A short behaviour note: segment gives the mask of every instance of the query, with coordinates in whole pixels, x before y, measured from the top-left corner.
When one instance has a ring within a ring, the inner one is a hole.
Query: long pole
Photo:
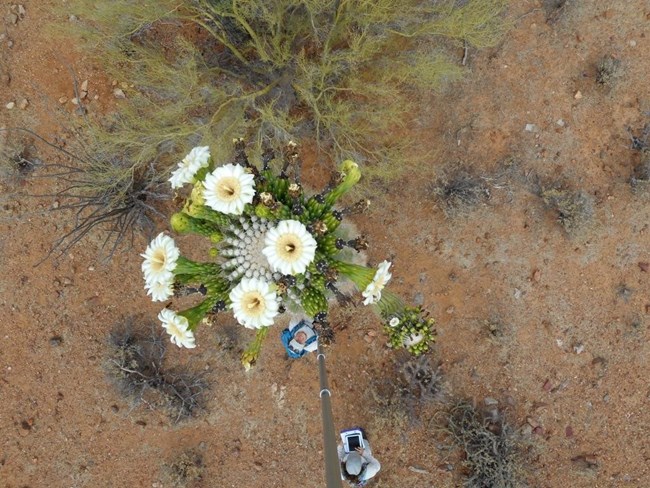
[[[320,393],[322,413],[323,433],[324,443],[326,488],[342,488],[340,466],[338,458],[337,447],[331,404],[331,393],[328,386],[327,372],[325,366],[325,356],[319,341],[317,358],[319,367],[320,387]]]

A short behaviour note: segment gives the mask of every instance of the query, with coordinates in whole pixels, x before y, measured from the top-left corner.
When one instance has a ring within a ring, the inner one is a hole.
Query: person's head
[[[304,345],[307,339],[307,335],[304,331],[300,331],[295,334],[294,338],[299,344]]]
[[[352,452],[348,454],[344,467],[345,472],[349,481],[357,482],[361,480],[360,479],[363,467],[363,461],[361,456],[356,452]]]

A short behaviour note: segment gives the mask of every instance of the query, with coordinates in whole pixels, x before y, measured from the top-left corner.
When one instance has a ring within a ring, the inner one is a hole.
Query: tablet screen
[[[357,435],[347,436],[347,440],[350,452],[354,451],[356,448],[361,447],[361,439],[359,435]]]

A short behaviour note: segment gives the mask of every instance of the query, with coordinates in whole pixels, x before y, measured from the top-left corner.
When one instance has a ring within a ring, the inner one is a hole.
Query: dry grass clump
[[[429,187],[430,194],[434,196],[447,217],[453,218],[465,215],[477,206],[485,203],[490,199],[491,195],[490,187],[487,182],[486,178],[477,175],[475,171],[468,167],[464,166],[455,166],[444,171],[438,180]]]
[[[522,478],[523,468],[520,442],[513,428],[506,422],[503,414],[498,412],[487,416],[465,401],[458,401],[449,408],[444,417],[445,423],[444,430],[450,437],[454,445],[462,451],[464,459],[463,463],[468,472],[463,482],[463,486],[467,488],[515,488],[523,486]]]
[[[630,180],[630,183],[634,191],[647,191],[650,187],[650,150],[644,149],[642,152],[641,158],[638,164],[634,167],[633,174]]]
[[[621,76],[622,72],[621,61],[613,56],[605,56],[596,64],[596,82],[601,85],[609,87],[612,87]]]
[[[181,368],[168,368],[163,363],[166,350],[166,340],[158,333],[159,326],[138,326],[132,317],[123,324],[119,324],[110,335],[109,340],[110,348],[107,363],[107,369],[110,376],[116,383],[122,394],[137,404],[143,403],[154,409],[158,409],[168,414],[175,423],[195,415],[202,409],[203,397],[208,385],[204,377],[200,374]]]
[[[569,235],[575,235],[586,228],[593,222],[594,211],[593,204],[594,206],[593,198],[582,190],[574,191],[558,186],[552,186],[548,188],[541,188],[539,194],[546,206],[557,214],[557,220]]]
[[[390,426],[402,426],[408,423],[414,423],[419,419],[419,408],[434,402],[442,402],[445,397],[445,386],[439,366],[432,363],[430,358],[425,355],[414,357],[409,354],[401,354],[391,369],[385,370],[374,378],[368,390],[370,407],[374,414],[375,421]]]
[[[0,179],[11,187],[18,186],[28,178],[42,163],[35,145],[33,139],[24,135],[11,138],[6,130],[0,130]]]
[[[185,488],[199,485],[203,478],[203,472],[205,468],[203,457],[199,451],[195,449],[188,449],[184,451],[170,463],[164,465],[163,472],[166,480],[165,487],[168,483],[175,488]]]

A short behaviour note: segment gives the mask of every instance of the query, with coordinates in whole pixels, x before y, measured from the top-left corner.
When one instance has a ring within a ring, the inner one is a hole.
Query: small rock
[[[364,337],[365,342],[370,343],[372,343],[374,339],[372,336],[366,335]]]
[[[547,392],[551,390],[552,388],[552,383],[550,379],[546,379],[546,380],[543,385],[543,390]]]
[[[557,125],[561,127],[564,127],[566,125],[564,120],[562,119],[558,119],[556,122]]]
[[[371,337],[375,337],[377,336],[377,332],[375,330],[372,330],[368,331],[367,335]]]
[[[533,272],[532,277],[532,281],[536,283],[540,281],[541,276],[541,272],[539,269],[535,269]]]
[[[0,80],[4,86],[9,86],[11,82],[11,76],[7,73],[3,72],[0,76]]]
[[[60,207],[60,202],[58,201],[54,201],[53,205],[52,206],[53,209],[56,209]]]
[[[536,128],[535,124],[530,124],[530,123],[525,125],[525,131],[529,132],[533,132],[537,129]]]
[[[63,343],[63,339],[61,336],[55,335],[57,336],[52,336],[49,340],[49,344],[53,347],[57,347],[61,345]]]
[[[10,110],[14,108],[16,104],[13,101],[8,103],[5,106],[6,108]]]
[[[629,44],[630,47],[636,47],[637,43],[635,40],[630,40],[628,44]]]
[[[25,110],[29,104],[29,102],[26,98],[22,98],[18,103],[18,105],[21,110]]]
[[[581,343],[577,344],[573,347],[575,353],[577,354],[581,354],[585,349],[584,345]]]
[[[521,290],[517,288],[515,288],[514,293],[513,295],[516,300],[517,298],[517,300],[521,298],[523,294]]]
[[[99,95],[97,94],[95,95],[94,95],[93,99],[95,100],[99,100]]]
[[[75,110],[75,115],[80,116],[84,115],[87,113],[87,109],[83,106],[79,105]]]
[[[64,286],[70,286],[74,283],[73,282],[70,278],[66,277],[65,276],[62,280],[63,287]]]
[[[86,92],[88,91],[81,91],[80,93],[80,97],[78,98],[83,99],[85,99],[86,98],[88,93]]]
[[[534,429],[538,427],[539,427],[540,424],[534,419],[531,417],[527,417],[526,420],[527,424],[531,426]]]
[[[70,100],[73,105],[79,105],[79,99],[75,97]]]
[[[532,433],[538,435],[542,435],[544,434],[544,430],[543,427],[539,426],[538,426],[534,428],[533,427]]]
[[[88,90],[88,80],[84,80],[81,84],[80,88],[82,92],[83,91],[87,92]]]
[[[86,269],[88,269],[88,271],[94,271],[95,269],[95,267],[94,266],[90,266]]]
[[[454,314],[455,310],[455,307],[453,306],[449,306],[445,311],[448,315]]]
[[[567,438],[572,438],[574,434],[573,430],[571,426],[567,426],[565,430],[565,434]]]
[[[413,301],[414,301],[414,305],[417,306],[423,305],[424,301],[423,293],[419,292],[415,294]]]
[[[484,401],[485,405],[489,406],[494,405],[498,405],[499,401],[491,397],[485,397]]]
[[[650,263],[646,262],[639,262],[638,265],[641,271],[644,272],[648,272],[650,268]]]
[[[18,15],[14,13],[10,13],[6,18],[7,22],[13,25],[17,24],[18,20]]]
[[[65,97],[60,97],[58,100],[60,104],[64,104],[67,103],[68,99]]]
[[[76,22],[78,21],[78,17],[74,15],[70,15],[68,19],[70,23],[71,22]]]
[[[581,91],[578,90],[574,95],[574,99],[578,100],[582,98],[583,96],[581,92]]]
[[[26,11],[25,7],[21,4],[20,3],[17,7],[18,14],[21,18],[25,16],[26,15]]]
[[[121,88],[115,88],[113,91],[114,97],[118,99],[125,99],[126,97],[125,93],[124,92]]]

